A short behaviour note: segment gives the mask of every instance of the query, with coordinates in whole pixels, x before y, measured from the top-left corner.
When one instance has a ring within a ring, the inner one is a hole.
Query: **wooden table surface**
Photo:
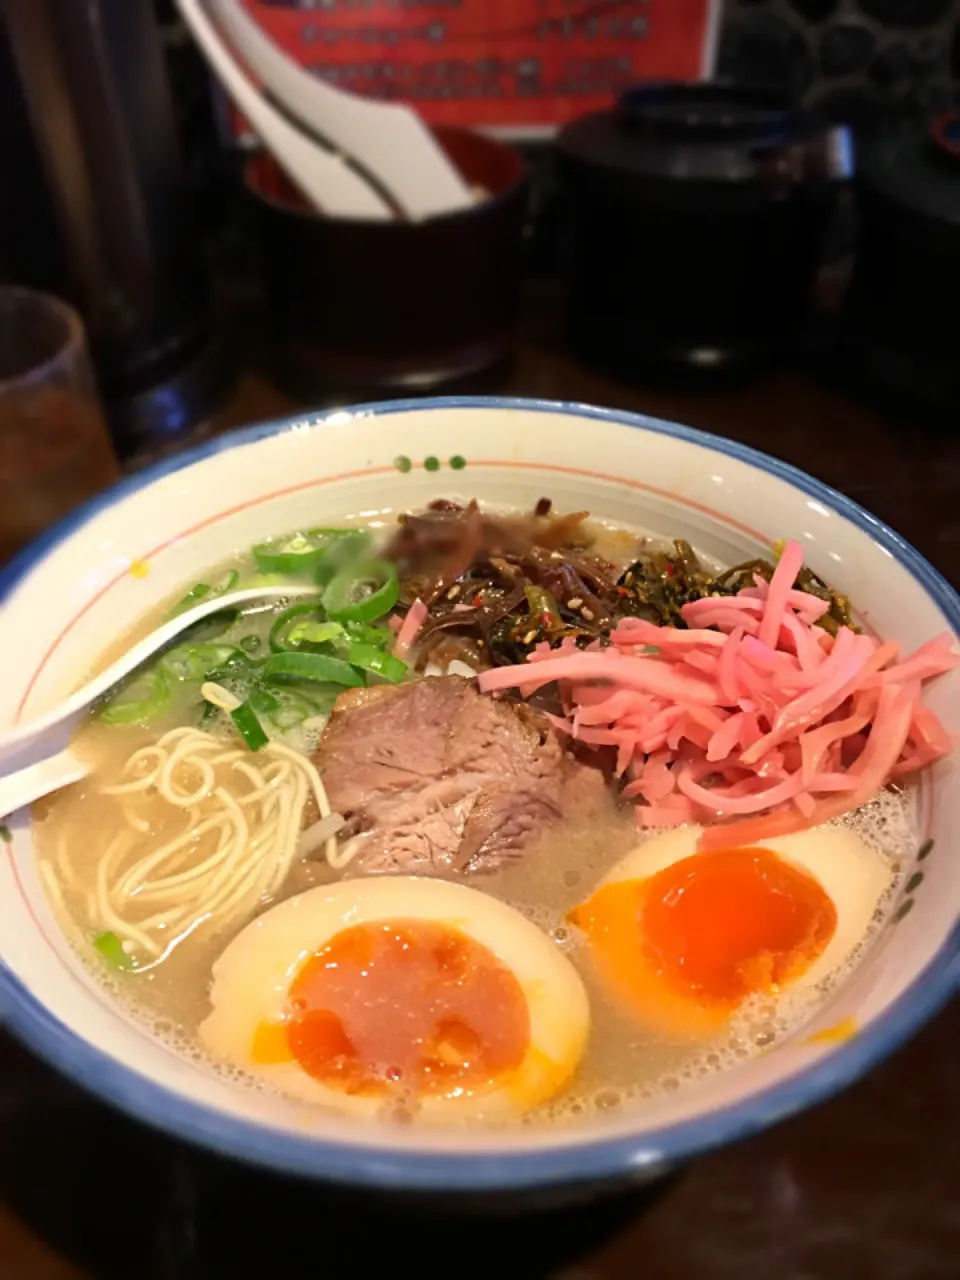
[[[205,1280],[252,1275],[288,1280],[399,1275],[399,1262],[422,1277],[505,1276],[589,1280],[959,1280],[960,1267],[960,1009],[955,1003],[877,1071],[835,1100],[741,1144],[697,1161],[653,1197],[632,1194],[557,1214],[477,1225],[391,1213],[385,1206],[238,1167],[145,1130],[83,1094],[0,1032],[0,1280]],[[813,473],[875,512],[916,545],[955,584],[960,583],[960,436],[933,435],[904,420],[883,417],[798,375],[781,373],[745,390],[693,394],[631,389],[583,368],[547,340],[531,337],[499,387],[503,392],[598,403],[678,420],[751,444]],[[223,430],[300,408],[259,376],[246,376],[216,425]]]

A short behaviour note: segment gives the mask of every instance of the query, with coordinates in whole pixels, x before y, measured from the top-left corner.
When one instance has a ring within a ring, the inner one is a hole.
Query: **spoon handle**
[[[288,121],[260,92],[240,69],[199,0],[177,0],[179,11],[217,76],[290,179],[307,195],[320,213],[348,218],[388,220],[393,217],[391,208],[370,183],[352,169],[336,152],[326,149]]]
[[[208,600],[164,623],[132,647],[102,672],[46,713],[24,724],[0,731],[0,762],[51,729],[73,717],[121,681],[196,622],[214,613],[256,600],[318,596],[317,587],[281,586],[247,588]]]
[[[43,796],[79,781],[87,775],[89,769],[69,748],[54,755],[0,779],[0,816],[6,817]]]

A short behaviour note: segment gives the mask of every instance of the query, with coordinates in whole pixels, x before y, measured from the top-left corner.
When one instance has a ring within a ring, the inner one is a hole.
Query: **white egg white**
[[[351,1114],[374,1116],[383,1105],[382,1097],[345,1094],[312,1078],[294,1061],[271,1064],[253,1062],[251,1049],[259,1025],[280,1023],[286,1017],[289,988],[302,964],[345,928],[385,920],[416,920],[446,925],[485,946],[515,975],[528,1004],[530,1037],[525,1059],[511,1076],[486,1092],[457,1090],[421,1098],[417,1116],[429,1120],[468,1120],[517,1116],[555,1093],[575,1073],[591,1026],[588,1000],[579,974],[551,939],[512,907],[462,884],[417,877],[381,877],[352,880],[314,889],[283,902],[252,922],[229,944],[213,966],[212,1011],[200,1028],[201,1041],[213,1055],[228,1061],[283,1092]]]
[[[810,968],[790,984],[795,989],[814,986],[838,970],[867,935],[877,907],[892,883],[893,867],[877,852],[869,847],[850,828],[823,826],[799,833],[763,840],[761,846],[813,877],[832,901],[837,915],[836,929],[824,952]],[[644,842],[622,858],[600,883],[605,884],[647,879],[670,865],[693,855],[710,858],[710,853],[697,854],[697,844],[702,828],[690,826],[673,829]]]

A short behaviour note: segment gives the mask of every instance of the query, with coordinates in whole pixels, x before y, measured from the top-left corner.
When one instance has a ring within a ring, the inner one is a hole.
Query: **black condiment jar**
[[[276,348],[276,373],[286,386],[305,396],[363,397],[459,387],[508,360],[516,343],[527,194],[526,169],[518,153],[498,142],[463,129],[437,128],[438,141],[469,183],[480,189],[476,205],[418,222],[329,218],[317,214],[266,154],[253,155],[245,169],[246,189],[256,216],[260,253]]]
[[[860,223],[856,261],[839,320],[838,364],[862,389],[889,404],[892,396],[907,411],[923,411],[954,423],[960,406],[960,365],[957,358],[956,310],[960,291],[960,109],[926,123],[907,123],[879,138],[866,150],[855,188]]]
[[[558,139],[559,167],[566,205],[566,273],[570,338],[579,355],[628,379],[661,374],[700,379],[742,374],[781,357],[802,341],[812,287],[838,193],[852,168],[850,134],[770,92],[716,84],[657,84],[630,89],[613,109],[585,116],[565,128]]]

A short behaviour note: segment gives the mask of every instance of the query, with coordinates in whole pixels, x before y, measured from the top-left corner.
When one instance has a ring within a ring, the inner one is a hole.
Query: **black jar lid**
[[[904,210],[931,219],[937,223],[960,226],[960,110],[952,110],[925,124],[907,124],[876,140],[864,157],[861,169],[862,184]]]
[[[660,82],[641,85],[624,93],[613,108],[587,115],[564,127],[557,142],[562,157],[575,165],[625,177],[692,183],[758,183],[779,172],[779,180],[793,183],[848,178],[852,168],[849,134],[842,126],[834,126],[775,92],[714,82],[693,84]],[[789,164],[778,167],[777,158],[789,158]]]

